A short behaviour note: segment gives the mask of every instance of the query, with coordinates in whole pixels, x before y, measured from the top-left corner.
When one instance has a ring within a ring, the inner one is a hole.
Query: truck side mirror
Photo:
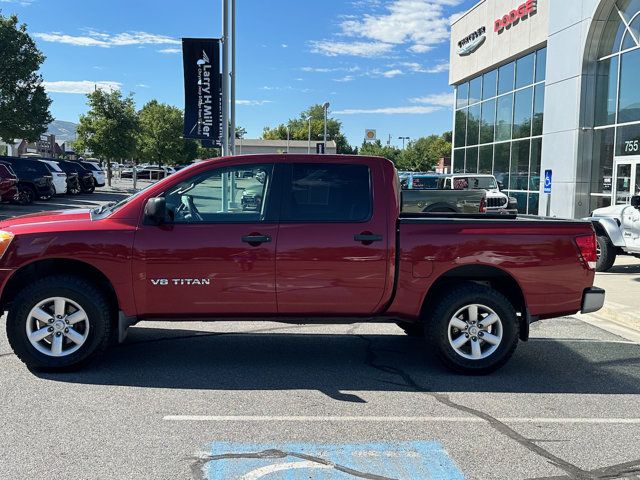
[[[161,197],[155,197],[149,199],[145,205],[144,216],[144,223],[148,224],[157,225],[163,224],[165,220],[166,210],[166,202],[165,198]]]
[[[635,195],[631,197],[631,201],[630,202],[631,206],[637,209],[640,209],[640,195]]]
[[[504,184],[502,182],[498,181],[497,183],[498,187],[498,190],[502,192],[504,189]]]

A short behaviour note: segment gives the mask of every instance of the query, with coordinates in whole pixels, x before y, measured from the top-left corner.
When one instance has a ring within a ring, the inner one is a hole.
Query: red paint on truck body
[[[490,266],[512,277],[521,289],[529,315],[546,318],[579,312],[583,291],[593,285],[594,272],[584,266],[574,237],[594,234],[590,223],[546,220],[530,217],[514,220],[483,218],[429,218],[407,219],[401,217],[399,184],[394,166],[386,159],[357,156],[258,155],[219,159],[203,162],[181,171],[144,190],[107,217],[92,220],[88,210],[57,211],[14,218],[0,223],[0,229],[12,232],[16,237],[0,262],[0,285],[3,290],[8,280],[23,267],[45,260],[74,260],[91,266],[103,273],[116,292],[120,309],[128,316],[155,318],[254,316],[394,317],[418,319],[429,290],[441,276],[466,266]],[[193,175],[222,167],[257,164],[283,164],[296,162],[364,164],[370,168],[373,208],[370,220],[360,223],[292,223],[144,225],[143,214],[145,202]],[[273,241],[254,247],[240,241],[243,235],[269,235]],[[194,286],[172,284],[172,278],[210,279],[210,284]],[[354,241],[355,234],[379,234],[383,239],[369,245]],[[156,279],[170,279],[167,285],[151,284]]]

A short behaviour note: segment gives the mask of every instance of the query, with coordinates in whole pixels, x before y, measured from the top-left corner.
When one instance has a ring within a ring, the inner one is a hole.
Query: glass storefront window
[[[530,171],[530,175],[529,186],[528,190],[533,191],[539,191],[541,183],[541,164],[542,142],[541,138],[531,139],[531,148]]]
[[[532,129],[532,136],[542,135],[543,131],[544,109],[545,88],[545,84],[539,84],[535,86],[534,93],[534,107]]]
[[[533,97],[533,87],[515,92],[514,118],[513,123],[513,139],[531,137]]]
[[[521,58],[516,61],[516,78],[515,87],[516,89],[525,87],[534,83],[534,63],[535,55],[533,53]]]
[[[512,133],[513,111],[513,94],[510,94],[497,99],[496,133],[496,141],[510,140]]]
[[[640,121],[640,88],[638,88],[638,79],[640,79],[640,49],[621,54],[621,61],[619,102],[618,123],[624,123],[636,121]]]
[[[456,108],[459,109],[468,106],[469,88],[469,83],[465,83],[457,86],[456,97],[457,101],[456,104]]]
[[[489,145],[487,146],[481,146],[479,152],[479,168],[478,173],[483,174],[491,174],[493,170],[493,145]]]
[[[625,126],[618,127],[615,154],[617,156],[625,156],[640,155],[640,124],[634,124]]]
[[[493,70],[483,75],[482,99],[485,100],[492,98],[496,96],[497,88],[497,70]]]
[[[517,199],[518,208],[518,212],[521,214],[526,214],[527,212],[527,193],[525,192],[509,192],[509,196],[513,197]]]
[[[482,91],[482,78],[483,77],[479,76],[469,82],[469,105],[477,103],[481,101]]]
[[[539,213],[539,194],[537,193],[529,193],[528,209],[527,213],[530,215],[538,215]]]
[[[514,88],[514,79],[515,65],[513,62],[499,68],[498,92],[498,96],[499,95],[512,91]]]
[[[493,173],[499,183],[506,188],[509,184],[509,172],[511,145],[509,141],[505,143],[500,143],[495,145],[494,167],[494,171]]]
[[[536,52],[536,68],[535,81],[538,82],[544,81],[546,78],[546,58],[547,52],[546,48],[542,48]]]
[[[454,147],[464,147],[466,142],[467,115],[467,109],[464,109],[456,111],[455,116],[455,130]]]
[[[479,136],[481,105],[477,104],[468,108],[468,112],[467,127],[467,141],[466,145],[469,146],[478,145]]]
[[[611,196],[604,196],[592,195],[590,202],[590,213],[597,209],[601,208],[610,207],[611,205]]]
[[[496,103],[496,99],[483,102],[481,108],[480,137],[480,143],[482,144],[489,143],[494,141],[495,129]]]
[[[453,167],[453,173],[464,173],[465,159],[465,149],[454,150]]]
[[[508,188],[511,190],[528,190],[529,178],[529,166],[530,140],[517,141],[512,143],[511,156],[510,183]]]
[[[619,15],[617,10],[614,6],[604,27],[597,56],[600,58],[619,51],[621,44],[622,38],[626,30],[626,28]]]
[[[597,67],[596,90],[595,100],[596,104],[595,111],[595,125],[600,126],[614,124],[616,112],[617,94],[618,57],[613,57],[599,62]]]
[[[478,148],[476,147],[467,149],[466,153],[465,168],[465,173],[478,173]]]
[[[614,145],[614,137],[615,129],[613,128],[594,130],[594,135],[592,173],[591,193],[612,193],[613,175]]]

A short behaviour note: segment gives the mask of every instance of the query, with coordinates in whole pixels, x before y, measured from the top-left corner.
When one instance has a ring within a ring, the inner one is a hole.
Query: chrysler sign
[[[465,56],[470,54],[477,50],[484,42],[486,39],[486,27],[483,26],[466,37],[458,42],[458,48],[457,53],[461,56]]]

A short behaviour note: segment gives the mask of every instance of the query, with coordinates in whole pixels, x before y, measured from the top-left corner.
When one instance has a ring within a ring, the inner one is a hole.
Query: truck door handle
[[[382,241],[383,239],[382,235],[378,235],[369,233],[362,233],[354,236],[354,241],[358,242],[362,242],[365,245],[369,245],[373,243],[373,242]]]
[[[267,243],[271,242],[271,237],[266,235],[253,234],[241,237],[242,242],[247,243],[252,246],[258,246],[263,243]]]

